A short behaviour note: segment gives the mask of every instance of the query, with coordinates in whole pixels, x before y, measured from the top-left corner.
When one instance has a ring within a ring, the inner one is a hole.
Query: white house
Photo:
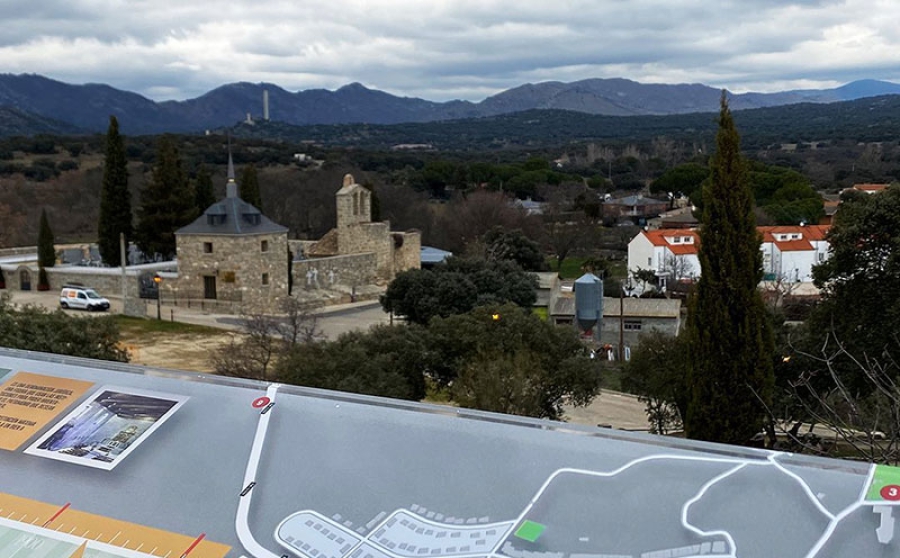
[[[763,270],[768,280],[778,279],[796,282],[808,282],[812,280],[812,267],[829,257],[829,245],[825,238],[829,225],[804,225],[800,226],[777,226],[757,227],[763,239],[760,249],[763,255]],[[693,279],[699,277],[701,269],[697,255],[699,248],[699,233],[693,229],[661,229],[640,232],[628,245],[628,271],[631,276],[640,269],[654,271],[664,287],[666,280]]]
[[[628,272],[631,277],[640,269],[654,271],[659,279],[663,287],[668,280],[692,279],[700,275],[700,265],[697,255],[699,244],[699,233],[693,229],[661,229],[642,231],[628,243]]]
[[[761,247],[763,254],[763,269],[767,279],[794,282],[812,282],[812,266],[827,260],[829,253],[829,245],[825,238],[829,225],[806,225],[804,226],[780,226],[758,227],[764,238]]]

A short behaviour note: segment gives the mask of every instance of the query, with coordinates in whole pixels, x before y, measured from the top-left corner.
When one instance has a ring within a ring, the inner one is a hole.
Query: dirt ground
[[[210,362],[210,357],[215,350],[227,344],[234,334],[227,332],[219,334],[180,334],[176,336],[162,333],[156,334],[144,334],[138,337],[123,336],[123,341],[129,353],[131,363],[144,366],[208,373],[213,372]]]

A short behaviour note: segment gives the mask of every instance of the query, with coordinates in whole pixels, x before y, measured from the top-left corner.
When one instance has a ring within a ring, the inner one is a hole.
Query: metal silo
[[[574,282],[575,306],[575,322],[580,331],[585,332],[597,330],[602,318],[603,284],[600,278],[590,273],[586,273]]]

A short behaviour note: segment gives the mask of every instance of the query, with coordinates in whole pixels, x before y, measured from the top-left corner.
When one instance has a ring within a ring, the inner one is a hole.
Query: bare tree
[[[212,354],[209,360],[218,375],[266,380],[272,365],[292,347],[298,344],[317,342],[323,338],[317,322],[317,316],[306,310],[300,302],[292,298],[286,298],[281,305],[282,317],[258,313],[245,315],[242,324],[242,332],[233,335],[228,344]]]
[[[829,333],[817,354],[797,352],[819,366],[803,372],[790,383],[785,409],[768,410],[772,420],[767,428],[770,445],[793,451],[824,453],[837,443],[844,451],[851,450],[857,457],[870,462],[895,465],[900,463],[900,386],[897,382],[899,367],[887,351],[878,359],[865,356],[858,358],[849,352],[845,346],[833,333]],[[839,371],[838,361],[851,363],[852,368],[861,375],[868,389],[864,392],[851,389],[845,379],[846,370]],[[824,426],[832,440],[823,439],[814,429],[816,424]],[[774,442],[779,434],[786,442]],[[806,425],[807,431],[800,432]]]
[[[318,325],[318,316],[310,311],[298,300],[294,298],[287,298],[282,301],[280,309],[284,315],[283,319],[277,321],[276,329],[281,339],[289,348],[298,344],[307,344],[323,340],[324,336]]]
[[[275,318],[259,314],[245,315],[242,326],[243,332],[232,336],[228,344],[213,353],[210,360],[214,370],[219,375],[263,380],[267,379],[269,366],[276,354],[278,341],[276,337],[278,330],[278,324]]]

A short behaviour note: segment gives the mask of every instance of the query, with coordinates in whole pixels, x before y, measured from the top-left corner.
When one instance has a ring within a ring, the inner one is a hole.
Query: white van
[[[93,289],[81,286],[66,286],[62,288],[60,295],[60,306],[65,309],[84,309],[90,311],[104,311],[110,309],[110,303],[108,299],[102,297]]]

